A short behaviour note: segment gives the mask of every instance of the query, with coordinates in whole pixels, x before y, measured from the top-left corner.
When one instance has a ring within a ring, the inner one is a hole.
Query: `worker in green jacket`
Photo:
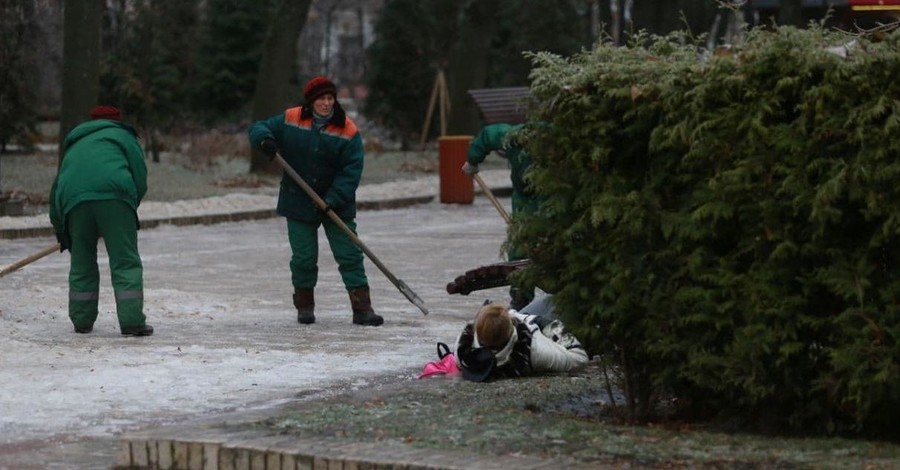
[[[314,289],[317,283],[318,227],[323,227],[343,283],[349,294],[353,324],[376,326],[383,324],[383,318],[373,312],[362,250],[326,213],[332,210],[350,230],[356,233],[356,193],[363,170],[364,154],[362,138],[355,123],[346,115],[336,98],[337,90],[333,82],[326,77],[318,76],[310,80],[304,87],[305,105],[291,108],[270,118],[253,123],[248,130],[250,145],[273,157],[277,151],[296,172],[328,205],[323,211],[286,172],[281,181],[276,213],[286,218],[289,242],[292,250],[290,266],[294,291],[293,300],[299,324],[314,324]]]
[[[64,139],[62,159],[50,192],[50,219],[62,250],[69,250],[71,257],[69,276],[69,316],[77,333],[90,333],[98,315],[99,287],[99,272],[97,260],[98,239],[103,238],[108,255],[120,332],[127,336],[148,336],[154,333],[143,312],[143,269],[137,243],[138,218],[136,211],[147,190],[147,169],[135,129],[122,122],[119,110],[109,106],[97,106],[90,111],[91,119],[75,127]]]
[[[510,176],[513,188],[512,197],[512,215],[514,219],[517,214],[532,213],[537,210],[538,204],[537,198],[525,179],[525,175],[532,162],[531,158],[517,140],[524,125],[512,125],[504,123],[486,125],[471,142],[468,149],[466,162],[462,168],[463,172],[470,175],[476,174],[479,170],[479,166],[493,151],[508,161],[511,172]],[[513,283],[510,288],[509,293],[511,299],[510,307],[519,311],[534,299],[534,287]],[[527,258],[518,247],[510,244],[507,253],[509,262]]]

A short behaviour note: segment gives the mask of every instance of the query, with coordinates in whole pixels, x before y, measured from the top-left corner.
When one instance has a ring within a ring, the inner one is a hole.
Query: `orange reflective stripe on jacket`
[[[312,129],[313,120],[311,118],[303,120],[301,119],[301,115],[302,107],[298,107],[290,108],[285,111],[285,123],[287,124],[305,129]]]
[[[352,138],[358,133],[358,129],[354,122],[348,118],[344,119],[344,127],[340,127],[330,122],[325,127],[323,132],[332,136],[348,140]],[[302,118],[302,106],[297,107],[290,108],[285,111],[285,123],[289,125],[309,130],[313,127],[313,118]]]

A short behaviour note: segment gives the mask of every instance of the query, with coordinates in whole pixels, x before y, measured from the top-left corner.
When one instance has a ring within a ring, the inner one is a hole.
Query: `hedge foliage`
[[[543,212],[513,225],[513,240],[528,247],[532,263],[524,275],[556,296],[560,312],[591,350],[612,361],[621,375],[633,418],[651,418],[664,398],[685,418],[726,419],[768,430],[895,436],[900,418],[900,136],[900,33],[856,35],[790,27],[749,31],[744,44],[707,54],[683,33],[660,37],[640,35],[627,48],[601,44],[572,58],[533,53],[532,93],[537,99],[525,138],[535,161],[530,177],[544,199]]]

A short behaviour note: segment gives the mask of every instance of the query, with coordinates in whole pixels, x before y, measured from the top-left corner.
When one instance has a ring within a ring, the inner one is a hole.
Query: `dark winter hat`
[[[331,94],[337,97],[337,89],[333,82],[325,76],[317,76],[308,81],[303,90],[304,96],[307,103],[311,103],[324,94]]]
[[[120,121],[122,119],[120,111],[116,107],[103,105],[101,106],[96,106],[90,110],[90,115],[91,119],[106,119]]]
[[[465,348],[457,351],[457,356],[459,360],[459,367],[462,373],[464,379],[476,382],[484,382],[489,378],[496,365],[496,359],[494,354],[487,348]]]

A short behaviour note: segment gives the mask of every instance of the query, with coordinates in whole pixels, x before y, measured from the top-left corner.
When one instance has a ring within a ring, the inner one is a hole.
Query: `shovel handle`
[[[3,277],[8,274],[18,270],[25,266],[34,262],[52,253],[59,251],[61,247],[60,243],[56,243],[45,248],[40,251],[14,263],[0,271],[0,277]]]
[[[315,203],[318,207],[324,211],[335,224],[345,232],[350,238],[369,258],[395,286],[403,293],[406,298],[420,309],[424,315],[429,314],[421,298],[412,291],[405,283],[394,276],[387,268],[368,248],[348,226],[335,214],[333,210],[328,209],[327,203],[302,178],[283,158],[277,151],[273,159],[281,165],[286,173],[298,184]]]
[[[498,211],[507,224],[511,224],[511,218],[510,216],[496,198],[483,180],[476,172],[473,177],[480,187],[481,187],[482,191]]]

